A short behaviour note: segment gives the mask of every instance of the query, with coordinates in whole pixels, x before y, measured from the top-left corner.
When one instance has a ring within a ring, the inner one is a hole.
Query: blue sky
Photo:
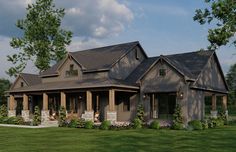
[[[188,0],[105,0],[67,0],[55,0],[56,6],[66,8],[66,15],[63,21],[63,27],[71,30],[74,34],[72,44],[68,47],[68,51],[76,51],[101,46],[133,41],[139,41],[149,56],[153,56],[194,51],[204,48],[209,44],[206,37],[209,26],[206,25],[202,26],[192,20],[196,8],[205,8],[206,6],[203,0],[192,1]],[[10,63],[6,62],[6,55],[17,51],[9,47],[9,41],[11,37],[19,35],[19,31],[14,26],[16,20],[24,17],[26,4],[34,2],[31,0],[14,0],[8,1],[4,0],[0,0],[0,19],[5,22],[0,22],[0,50],[2,55],[0,58],[2,63],[1,66],[0,77],[8,78],[4,71],[11,66]],[[229,45],[221,48],[217,53],[225,73],[228,70],[230,65],[236,62],[236,56],[233,55],[236,51],[234,47]],[[30,61],[25,71],[26,72],[34,73],[38,72]]]

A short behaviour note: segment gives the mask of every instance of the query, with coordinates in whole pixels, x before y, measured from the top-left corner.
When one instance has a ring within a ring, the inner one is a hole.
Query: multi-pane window
[[[24,82],[21,82],[21,87],[24,87]]]
[[[160,76],[164,77],[166,74],[166,69],[162,69],[164,68],[160,69],[159,70],[159,76]]]
[[[123,101],[123,111],[130,111],[130,101],[131,100],[127,99]]]
[[[78,76],[78,70],[75,70],[74,68],[74,64],[71,64],[69,69],[70,70],[66,71],[66,77],[69,77]]]

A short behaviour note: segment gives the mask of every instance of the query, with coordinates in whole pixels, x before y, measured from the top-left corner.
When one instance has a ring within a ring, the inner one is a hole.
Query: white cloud
[[[103,46],[104,44],[100,42],[96,39],[87,39],[79,37],[74,37],[72,41],[71,45],[68,46],[67,49],[69,52],[79,51],[82,50],[89,49],[97,47]]]

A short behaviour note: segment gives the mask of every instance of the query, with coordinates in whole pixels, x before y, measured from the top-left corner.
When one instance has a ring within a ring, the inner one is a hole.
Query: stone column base
[[[155,109],[153,112],[152,118],[157,119],[158,118],[157,111]]]
[[[94,111],[86,111],[84,112],[86,113],[82,114],[82,118],[86,120],[84,121],[94,121]]]
[[[25,122],[26,120],[26,122],[30,121],[29,116],[29,112],[30,114],[29,110],[22,110],[22,116]]]
[[[211,117],[213,118],[217,118],[217,116],[218,112],[216,111],[211,111]]]
[[[16,110],[8,110],[8,117],[15,117],[16,115]]]
[[[42,110],[41,113],[41,121],[42,123],[50,121],[49,120],[49,110]]]
[[[117,112],[115,111],[107,111],[107,120],[113,122],[111,123],[115,123],[117,120]]]

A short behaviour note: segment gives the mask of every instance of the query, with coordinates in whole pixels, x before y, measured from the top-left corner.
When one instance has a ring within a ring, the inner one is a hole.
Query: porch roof
[[[24,87],[10,90],[8,93],[12,93],[29,92],[48,91],[59,90],[63,90],[80,89],[96,88],[113,87],[124,88],[136,90],[140,87],[136,85],[132,85],[125,82],[119,81],[121,80],[107,79],[95,79],[97,80],[91,79],[87,79],[89,80],[77,81],[79,80],[69,81],[57,82],[43,83],[35,85],[29,86]]]

